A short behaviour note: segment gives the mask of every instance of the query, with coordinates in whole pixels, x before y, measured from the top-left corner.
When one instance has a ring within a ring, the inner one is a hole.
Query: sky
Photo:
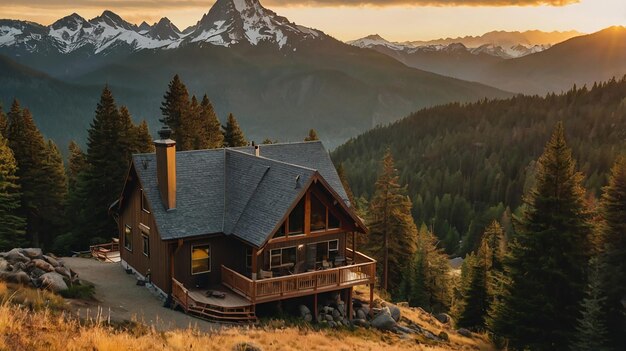
[[[263,5],[299,24],[321,30],[341,40],[355,39],[371,34],[378,34],[392,41],[421,40],[482,34],[494,30],[524,30],[537,29],[547,31],[577,30],[584,33],[590,33],[614,25],[626,25],[626,0],[260,0]],[[153,23],[166,16],[181,29],[194,24],[209,10],[216,0],[0,0],[0,18],[8,18],[34,21],[43,24],[50,24],[57,19],[75,12],[88,19],[96,16],[106,9],[113,11],[129,21],[138,24],[142,21]]]

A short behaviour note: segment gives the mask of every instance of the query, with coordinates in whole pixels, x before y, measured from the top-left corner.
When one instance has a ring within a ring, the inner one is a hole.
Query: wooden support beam
[[[348,319],[351,320],[353,319],[353,303],[352,299],[353,289],[351,286],[348,290],[347,310],[348,315]]]
[[[353,263],[356,264],[356,233],[354,230],[352,233],[352,245],[353,259]]]
[[[373,307],[372,309],[373,304],[374,294],[374,284],[370,284],[370,302],[369,300],[370,314],[374,313],[373,312]]]
[[[258,273],[259,272],[258,267],[258,249],[256,248],[252,248],[252,264],[251,271],[253,280],[256,280],[256,276]]]
[[[313,318],[318,322],[320,322],[317,320],[318,312],[318,295],[316,292],[314,295],[314,314]]]

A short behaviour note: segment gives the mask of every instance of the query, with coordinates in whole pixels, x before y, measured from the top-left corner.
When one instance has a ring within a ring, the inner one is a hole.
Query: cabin
[[[371,298],[375,281],[376,261],[356,250],[356,236],[366,233],[366,228],[353,209],[327,151],[319,141],[178,152],[169,129],[162,129],[155,143],[155,153],[133,155],[122,193],[115,206],[119,232],[121,266],[137,275],[170,301],[188,313],[207,319],[230,322],[256,321],[255,308],[262,304],[307,296],[316,310],[318,293],[339,292],[349,302],[352,298],[352,287],[359,285],[369,285]]]

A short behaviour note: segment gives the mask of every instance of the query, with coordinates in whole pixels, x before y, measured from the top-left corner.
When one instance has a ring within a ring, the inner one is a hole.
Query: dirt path
[[[192,327],[204,331],[219,328],[219,324],[211,323],[162,306],[162,302],[145,287],[137,286],[135,276],[126,274],[119,263],[105,263],[92,259],[69,257],[63,258],[64,264],[79,274],[80,279],[93,283],[96,288],[95,298],[98,300],[94,302],[74,304],[75,313],[79,313],[81,317],[94,316],[100,306],[105,319],[110,315],[111,320],[120,322],[134,319],[149,325],[153,325],[157,330],[162,331]]]

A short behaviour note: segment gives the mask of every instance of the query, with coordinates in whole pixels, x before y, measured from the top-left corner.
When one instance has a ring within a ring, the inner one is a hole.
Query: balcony
[[[294,274],[280,277],[253,280],[237,272],[222,265],[221,268],[222,284],[239,294],[254,304],[302,296],[352,287],[358,285],[375,284],[376,261],[364,254],[347,249],[348,256],[352,259],[352,264],[340,267],[333,268],[298,274]]]

